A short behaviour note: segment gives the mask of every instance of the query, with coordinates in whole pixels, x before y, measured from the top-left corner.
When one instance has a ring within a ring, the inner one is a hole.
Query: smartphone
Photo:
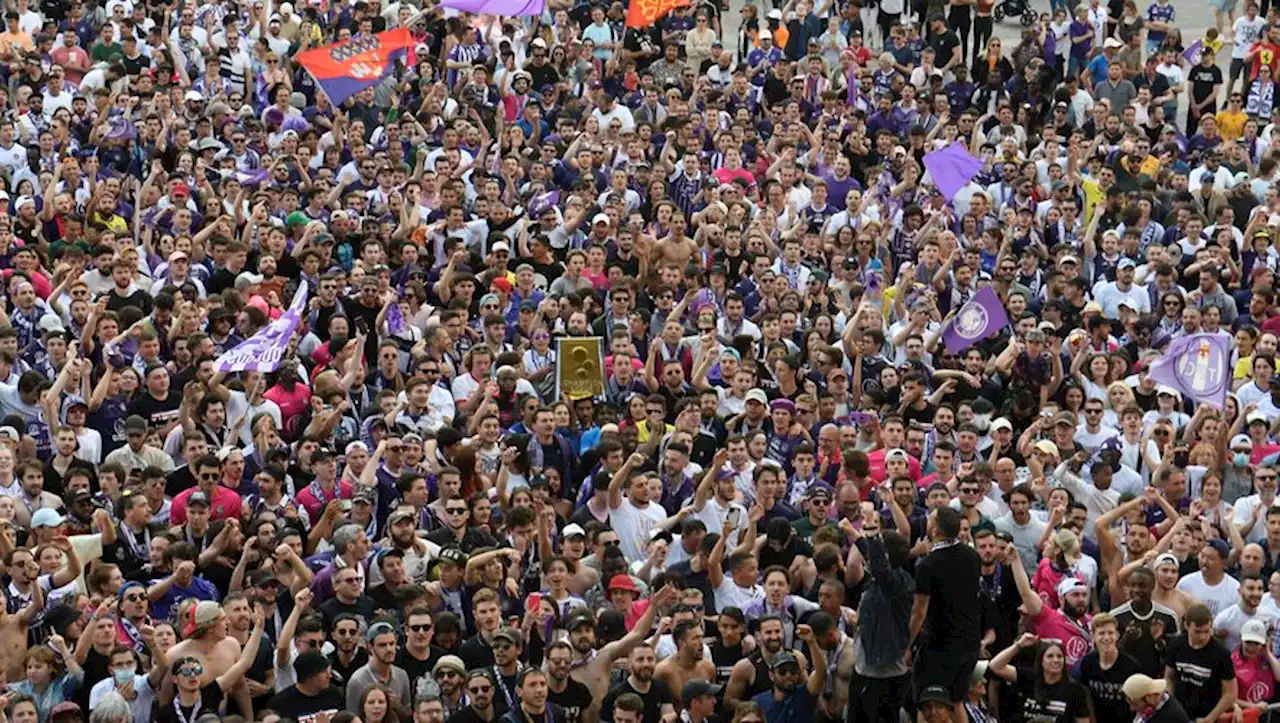
[[[525,602],[525,607],[527,612],[534,612],[539,611],[542,597],[540,593],[535,592],[528,595]]]
[[[741,520],[741,508],[731,508],[728,514],[728,520],[730,527],[735,529],[739,527]]]

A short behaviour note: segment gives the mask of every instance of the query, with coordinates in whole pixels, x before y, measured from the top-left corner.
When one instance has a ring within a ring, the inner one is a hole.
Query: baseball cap
[[[32,529],[43,527],[57,527],[63,524],[64,520],[63,516],[53,509],[47,508],[41,508],[32,515],[30,525]]]
[[[1255,618],[1246,621],[1242,627],[1240,635],[1242,642],[1259,643],[1266,643],[1268,639],[1266,622]]]
[[[1083,581],[1076,577],[1071,576],[1065,578],[1058,583],[1057,590],[1058,596],[1061,598],[1074,591],[1081,590],[1088,592],[1088,587]]]
[[[458,566],[462,566],[466,564],[468,556],[463,550],[455,547],[451,547],[443,550],[440,554],[440,558],[441,562],[447,562]]]
[[[918,703],[922,706],[929,703],[944,705],[949,707],[952,706],[951,695],[945,687],[940,685],[929,685],[922,690],[919,696]]]
[[[1035,449],[1040,452],[1046,454],[1056,457],[1060,455],[1060,451],[1055,443],[1049,440],[1041,440],[1035,444]]]
[[[141,434],[145,435],[148,427],[145,419],[138,415],[131,415],[125,421],[125,429],[126,435],[135,434]]]
[[[200,506],[207,508],[211,505],[206,494],[201,491],[194,491],[189,497],[187,501],[187,507]]]
[[[745,397],[745,401],[748,402],[754,401],[767,406],[768,404],[768,398],[764,391],[758,388],[753,388],[746,393]]]
[[[1232,438],[1230,445],[1231,449],[1242,448],[1252,451],[1253,445],[1252,440],[1247,435],[1239,434]]]
[[[561,537],[564,539],[568,539],[572,537],[581,536],[585,537],[585,531],[581,526],[576,523],[571,523],[565,526],[561,532]]]
[[[1122,687],[1125,696],[1131,700],[1140,700],[1150,695],[1159,695],[1165,692],[1167,685],[1166,679],[1154,679],[1144,674],[1139,673],[1133,675],[1126,679]]]
[[[499,639],[505,639],[517,646],[523,646],[524,642],[524,638],[520,631],[516,629],[508,627],[503,627],[496,632],[493,637],[495,641]]]
[[[789,665],[793,665],[799,667],[798,659],[789,651],[783,650],[776,654],[770,664],[770,670],[777,670],[782,667]]]
[[[700,678],[691,679],[684,683],[681,690],[682,694],[682,699],[686,705],[693,699],[706,696],[717,696],[723,688],[721,685],[715,684]]]
[[[999,429],[1012,430],[1013,426],[1010,420],[1002,417],[995,420],[991,423],[990,430],[993,432]]]

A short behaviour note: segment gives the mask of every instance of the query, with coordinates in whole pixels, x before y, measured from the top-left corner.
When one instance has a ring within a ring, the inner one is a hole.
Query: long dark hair
[[[1065,650],[1060,642],[1056,641],[1041,642],[1037,647],[1034,669],[1034,697],[1038,703],[1044,703],[1048,701],[1049,697],[1048,685],[1045,680],[1043,665],[1044,657],[1051,649],[1056,647],[1064,656],[1064,667],[1065,665]],[[1061,680],[1066,680],[1068,676],[1065,666]]]

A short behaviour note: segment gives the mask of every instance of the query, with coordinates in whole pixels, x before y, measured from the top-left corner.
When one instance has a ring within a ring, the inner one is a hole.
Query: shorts
[[[949,690],[952,702],[959,702],[966,698],[971,687],[971,678],[978,661],[978,651],[959,655],[953,653],[922,650],[914,671],[914,690],[917,699],[924,688],[933,685],[939,685]]]

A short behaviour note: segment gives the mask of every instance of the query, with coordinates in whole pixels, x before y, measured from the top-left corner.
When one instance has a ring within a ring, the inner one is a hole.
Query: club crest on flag
[[[980,338],[987,329],[989,318],[984,307],[976,304],[966,307],[957,317],[955,327],[957,333],[964,338],[971,339]]]
[[[1226,337],[1209,334],[1197,334],[1177,338],[1170,343],[1163,355],[1152,364],[1147,375],[1158,383],[1169,386],[1198,403],[1205,403],[1219,409],[1223,409],[1230,384],[1230,346]]]
[[[1189,381],[1189,388],[1198,396],[1209,394],[1221,384],[1224,370],[1227,366],[1219,348],[1202,339],[1198,343],[1195,353],[1183,355],[1179,360],[1179,370]]]

